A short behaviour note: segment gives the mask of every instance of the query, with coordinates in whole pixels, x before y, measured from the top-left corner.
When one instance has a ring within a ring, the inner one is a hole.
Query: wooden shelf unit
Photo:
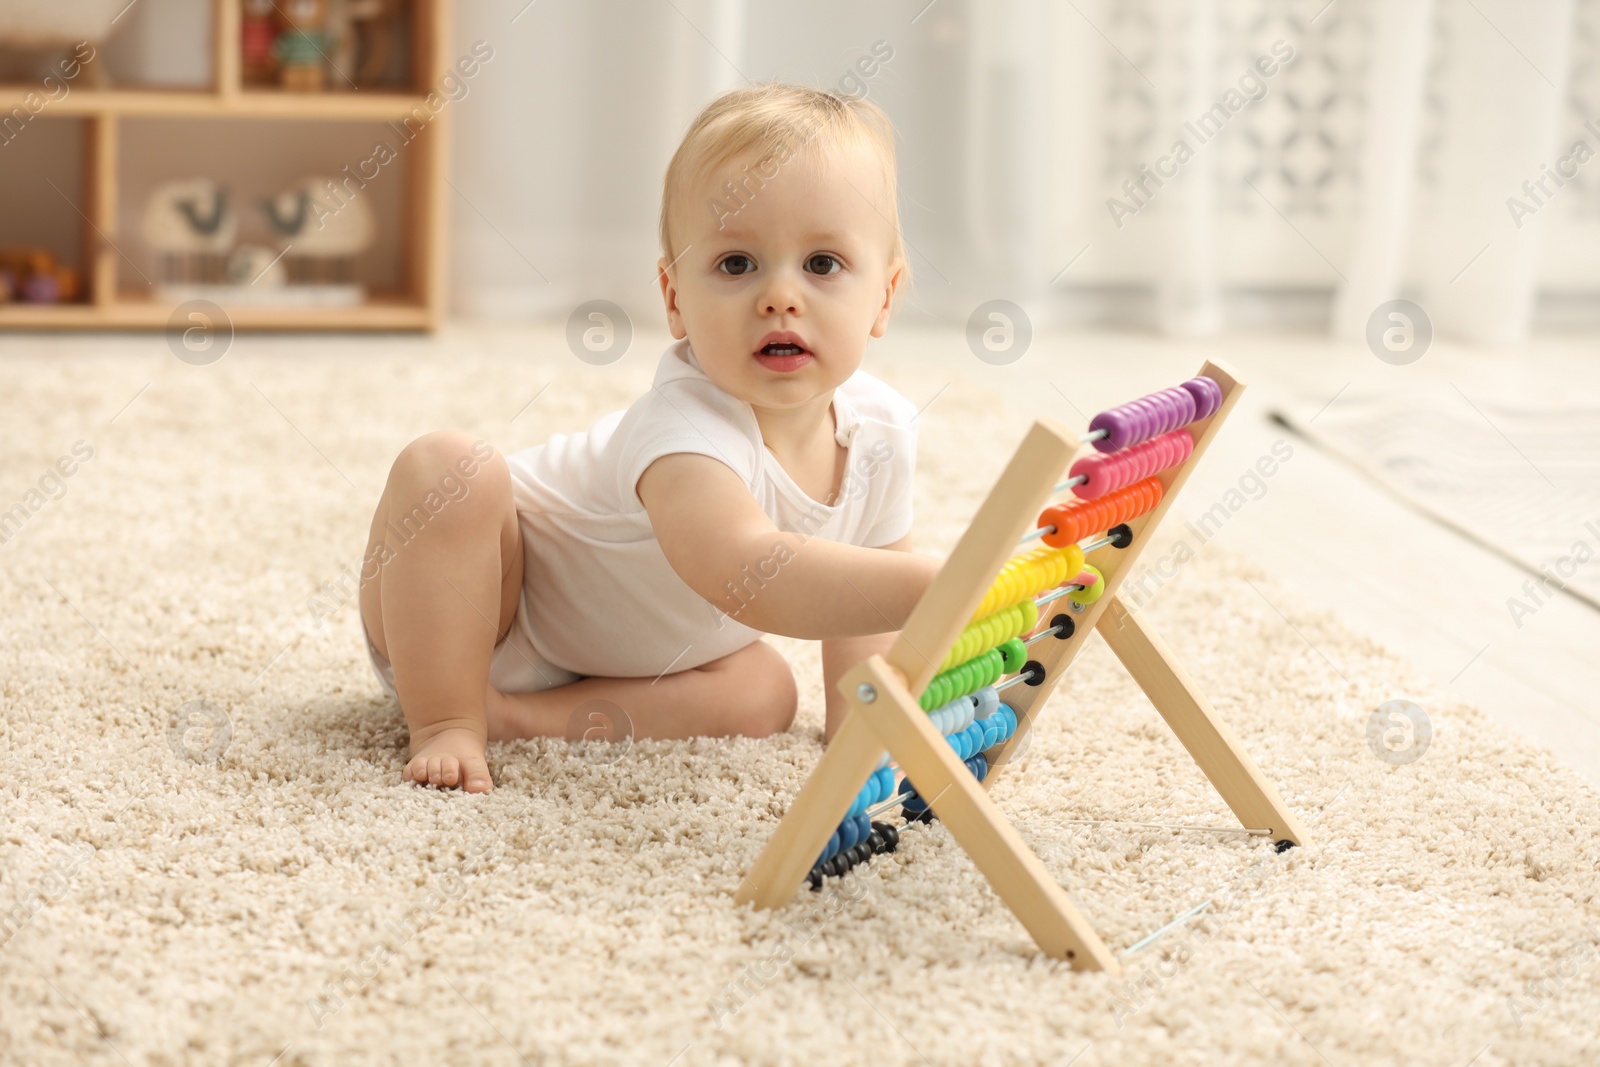
[[[73,205],[83,221],[83,258],[87,300],[60,304],[0,303],[0,329],[161,329],[167,327],[173,306],[119,289],[117,280],[125,235],[119,234],[117,174],[122,118],[276,120],[280,122],[399,121],[419,108],[450,67],[450,0],[412,0],[412,90],[289,92],[243,86],[241,77],[240,0],[214,0],[213,84],[210,89],[74,89],[40,117],[82,119],[86,146],[83,203]],[[363,304],[350,307],[233,306],[226,309],[235,329],[414,331],[438,329],[443,314],[446,244],[444,227],[449,107],[436,113],[405,151],[410,162],[400,212],[404,287],[396,292],[370,294]],[[32,86],[0,85],[0,115],[19,107]]]

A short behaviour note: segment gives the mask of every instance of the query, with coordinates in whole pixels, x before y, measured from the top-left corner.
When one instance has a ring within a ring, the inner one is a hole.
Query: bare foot
[[[514,696],[499,692],[491,683],[485,699],[487,733],[488,739],[494,741],[527,739],[542,735],[536,728],[536,718],[523,701],[527,700],[527,695]]]
[[[402,773],[403,780],[422,784],[452,788],[463,784],[468,793],[485,793],[493,789],[493,785],[485,757],[486,742],[483,732],[467,728],[448,728],[422,741],[413,740],[409,759]]]

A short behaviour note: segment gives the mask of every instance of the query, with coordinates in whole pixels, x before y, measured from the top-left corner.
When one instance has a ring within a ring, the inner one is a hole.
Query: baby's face
[[[687,337],[703,370],[722,389],[762,409],[796,408],[842,384],[861,364],[869,338],[885,334],[894,290],[902,277],[902,260],[890,261],[892,230],[884,195],[882,166],[870,148],[834,150],[826,170],[797,158],[777,168],[776,176],[760,184],[755,176],[759,158],[737,159],[688,193],[673,225],[678,259],[670,268],[664,256],[658,265],[670,328],[675,338]],[[788,333],[802,351],[794,355],[762,353],[773,333]],[[731,178],[740,189],[747,185],[743,206],[722,187]],[[720,221],[707,202],[720,204]],[[746,161],[751,177],[740,183]]]

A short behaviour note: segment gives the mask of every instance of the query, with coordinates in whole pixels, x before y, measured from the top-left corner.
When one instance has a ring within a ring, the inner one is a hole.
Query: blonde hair
[[[898,214],[896,157],[892,124],[881,108],[865,99],[805,86],[771,83],[727,91],[708,104],[691,124],[665,171],[658,240],[669,265],[676,262],[669,225],[684,195],[709,174],[753,150],[759,162],[734,184],[726,202],[742,206],[744,195],[776,176],[776,170],[763,174],[771,162],[779,165],[796,158],[825,167],[830,149],[864,145],[877,153],[883,167],[887,221],[891,228],[890,261],[906,258]],[[910,282],[910,264],[906,262],[896,301]]]

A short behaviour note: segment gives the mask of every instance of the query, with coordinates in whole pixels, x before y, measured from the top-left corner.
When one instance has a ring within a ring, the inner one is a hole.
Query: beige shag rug
[[[493,747],[497,791],[481,798],[402,785],[403,721],[372,679],[341,575],[357,565],[371,508],[398,447],[426,429],[457,425],[513,449],[586,424],[645,388],[660,350],[643,339],[622,364],[592,369],[567,355],[558,338],[241,338],[215,366],[179,364],[159,336],[123,339],[0,338],[0,506],[29,509],[0,552],[5,594],[0,615],[0,1064],[68,1064],[855,1064],[1592,1064],[1600,1039],[1596,978],[1600,801],[1575,773],[1438,692],[1364,637],[1296,606],[1267,576],[1209,546],[1163,587],[1148,614],[1311,830],[1308,845],[1280,857],[1258,839],[1128,825],[1230,825],[1227,811],[1099,640],[1092,643],[1050,705],[1023,768],[997,784],[994,798],[1116,951],[1208,900],[1188,924],[1129,959],[1126,979],[1074,972],[1042,955],[940,826],[909,833],[898,853],[858,870],[839,889],[766,914],[734,908],[731,894],[819,755],[822,696],[816,647],[779,639],[802,684],[800,721],[779,739],[637,743],[611,763],[554,740]],[[961,382],[923,415],[918,534],[926,550],[947,551],[1024,430],[978,382]],[[1400,697],[1422,706],[1434,733],[1419,759],[1377,756],[1367,737],[1374,708]],[[868,364],[920,403],[937,386],[926,367]],[[48,472],[82,440],[94,453],[59,480]]]

